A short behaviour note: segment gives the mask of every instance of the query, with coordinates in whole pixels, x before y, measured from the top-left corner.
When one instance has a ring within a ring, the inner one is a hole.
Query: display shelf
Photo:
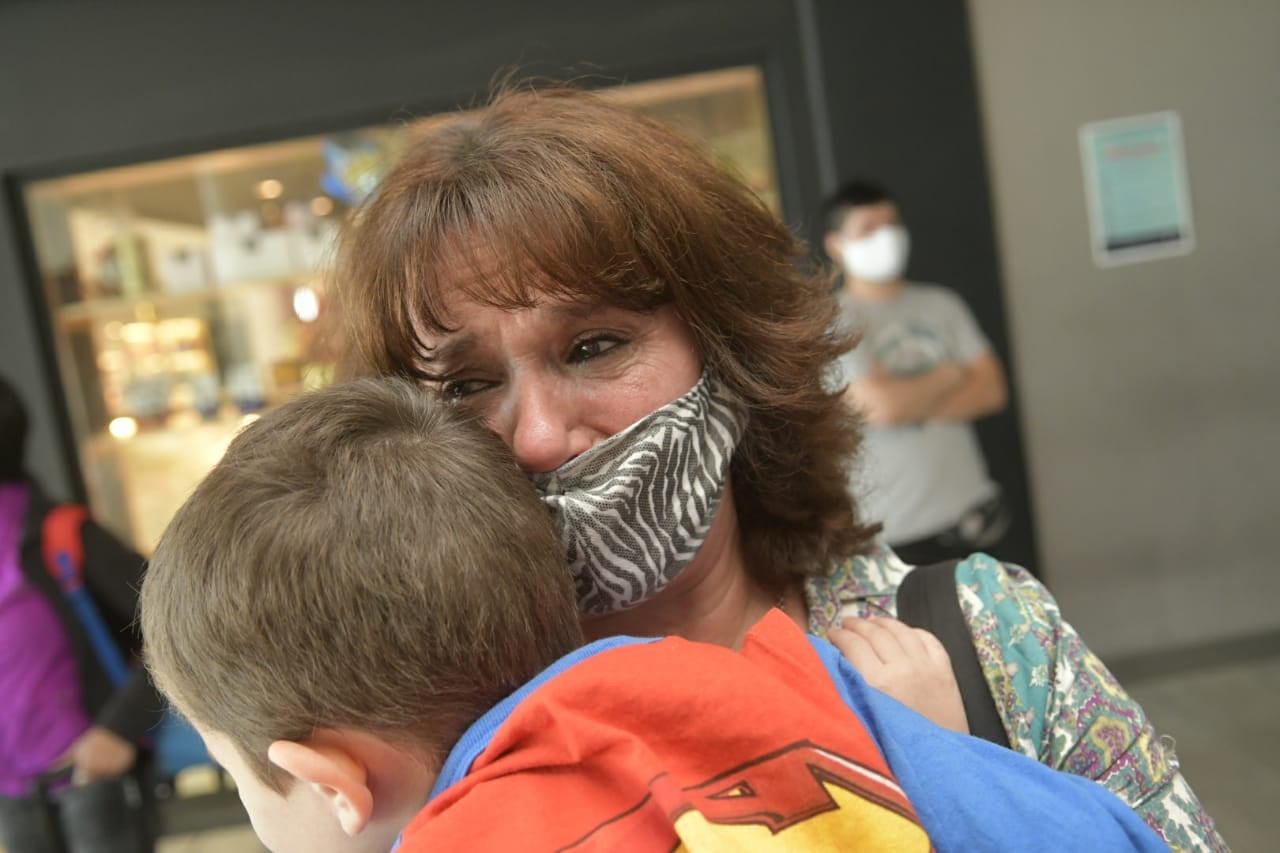
[[[244,280],[222,285],[216,285],[183,292],[149,292],[142,295],[98,298],[68,303],[54,310],[55,320],[65,328],[82,327],[92,322],[142,315],[154,315],[159,308],[192,308],[265,289],[295,289],[302,286],[318,286],[323,282],[324,273],[314,272],[274,278]]]

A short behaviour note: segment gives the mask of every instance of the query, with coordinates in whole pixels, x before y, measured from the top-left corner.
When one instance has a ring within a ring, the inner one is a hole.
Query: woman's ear
[[[346,835],[355,837],[369,824],[373,809],[373,797],[369,785],[369,776],[365,764],[338,740],[326,738],[320,734],[302,742],[283,740],[272,742],[267,750],[270,762],[297,779],[299,783],[309,785],[328,804]]]

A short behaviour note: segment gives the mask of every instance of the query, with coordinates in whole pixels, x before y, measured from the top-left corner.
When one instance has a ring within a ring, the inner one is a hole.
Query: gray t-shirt
[[[993,496],[998,489],[988,476],[972,424],[953,421],[928,421],[923,423],[885,427],[866,426],[863,462],[850,483],[867,519],[884,523],[884,539],[891,544],[902,544],[931,536],[952,527],[969,509]],[[839,375],[844,385],[868,375],[875,364],[892,375],[906,377],[924,374],[947,361],[967,364],[989,350],[991,346],[962,300],[951,291],[932,285],[908,284],[895,300],[880,302],[856,299],[844,292],[840,294],[841,321],[862,334],[858,347],[841,359]]]

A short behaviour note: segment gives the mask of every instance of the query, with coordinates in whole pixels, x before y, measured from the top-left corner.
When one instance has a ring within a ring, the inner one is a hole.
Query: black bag
[[[154,849],[154,830],[148,805],[144,800],[145,790],[136,774],[128,774],[123,777],[50,791],[47,786],[59,773],[37,782],[31,796],[21,799],[0,798],[0,842],[14,853],[148,853]]]
[[[51,795],[59,808],[63,836],[69,853],[122,853],[126,851],[151,851],[154,845],[142,787],[135,776],[127,775],[118,779],[104,780],[63,790]]]
[[[971,735],[1008,748],[1009,741],[980,664],[958,597],[954,573],[959,562],[952,560],[913,569],[902,582],[897,593],[898,619],[906,624],[929,631],[937,637],[948,653],[960,692]]]

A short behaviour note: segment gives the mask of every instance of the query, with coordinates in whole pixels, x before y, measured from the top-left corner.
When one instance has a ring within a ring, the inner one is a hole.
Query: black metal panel
[[[828,123],[837,181],[857,174],[884,182],[897,199],[912,236],[911,278],[951,286],[965,298],[1009,371],[1011,389],[1016,387],[1016,368],[1010,348],[967,8],[961,0],[896,0],[892,2],[837,0],[801,0],[801,6],[812,5],[827,113],[819,119]],[[979,433],[992,475],[1003,485],[1016,512],[1012,528],[998,556],[1036,571],[1038,562],[1016,394],[1006,412],[979,423]],[[810,236],[820,241],[816,209],[810,217]]]

